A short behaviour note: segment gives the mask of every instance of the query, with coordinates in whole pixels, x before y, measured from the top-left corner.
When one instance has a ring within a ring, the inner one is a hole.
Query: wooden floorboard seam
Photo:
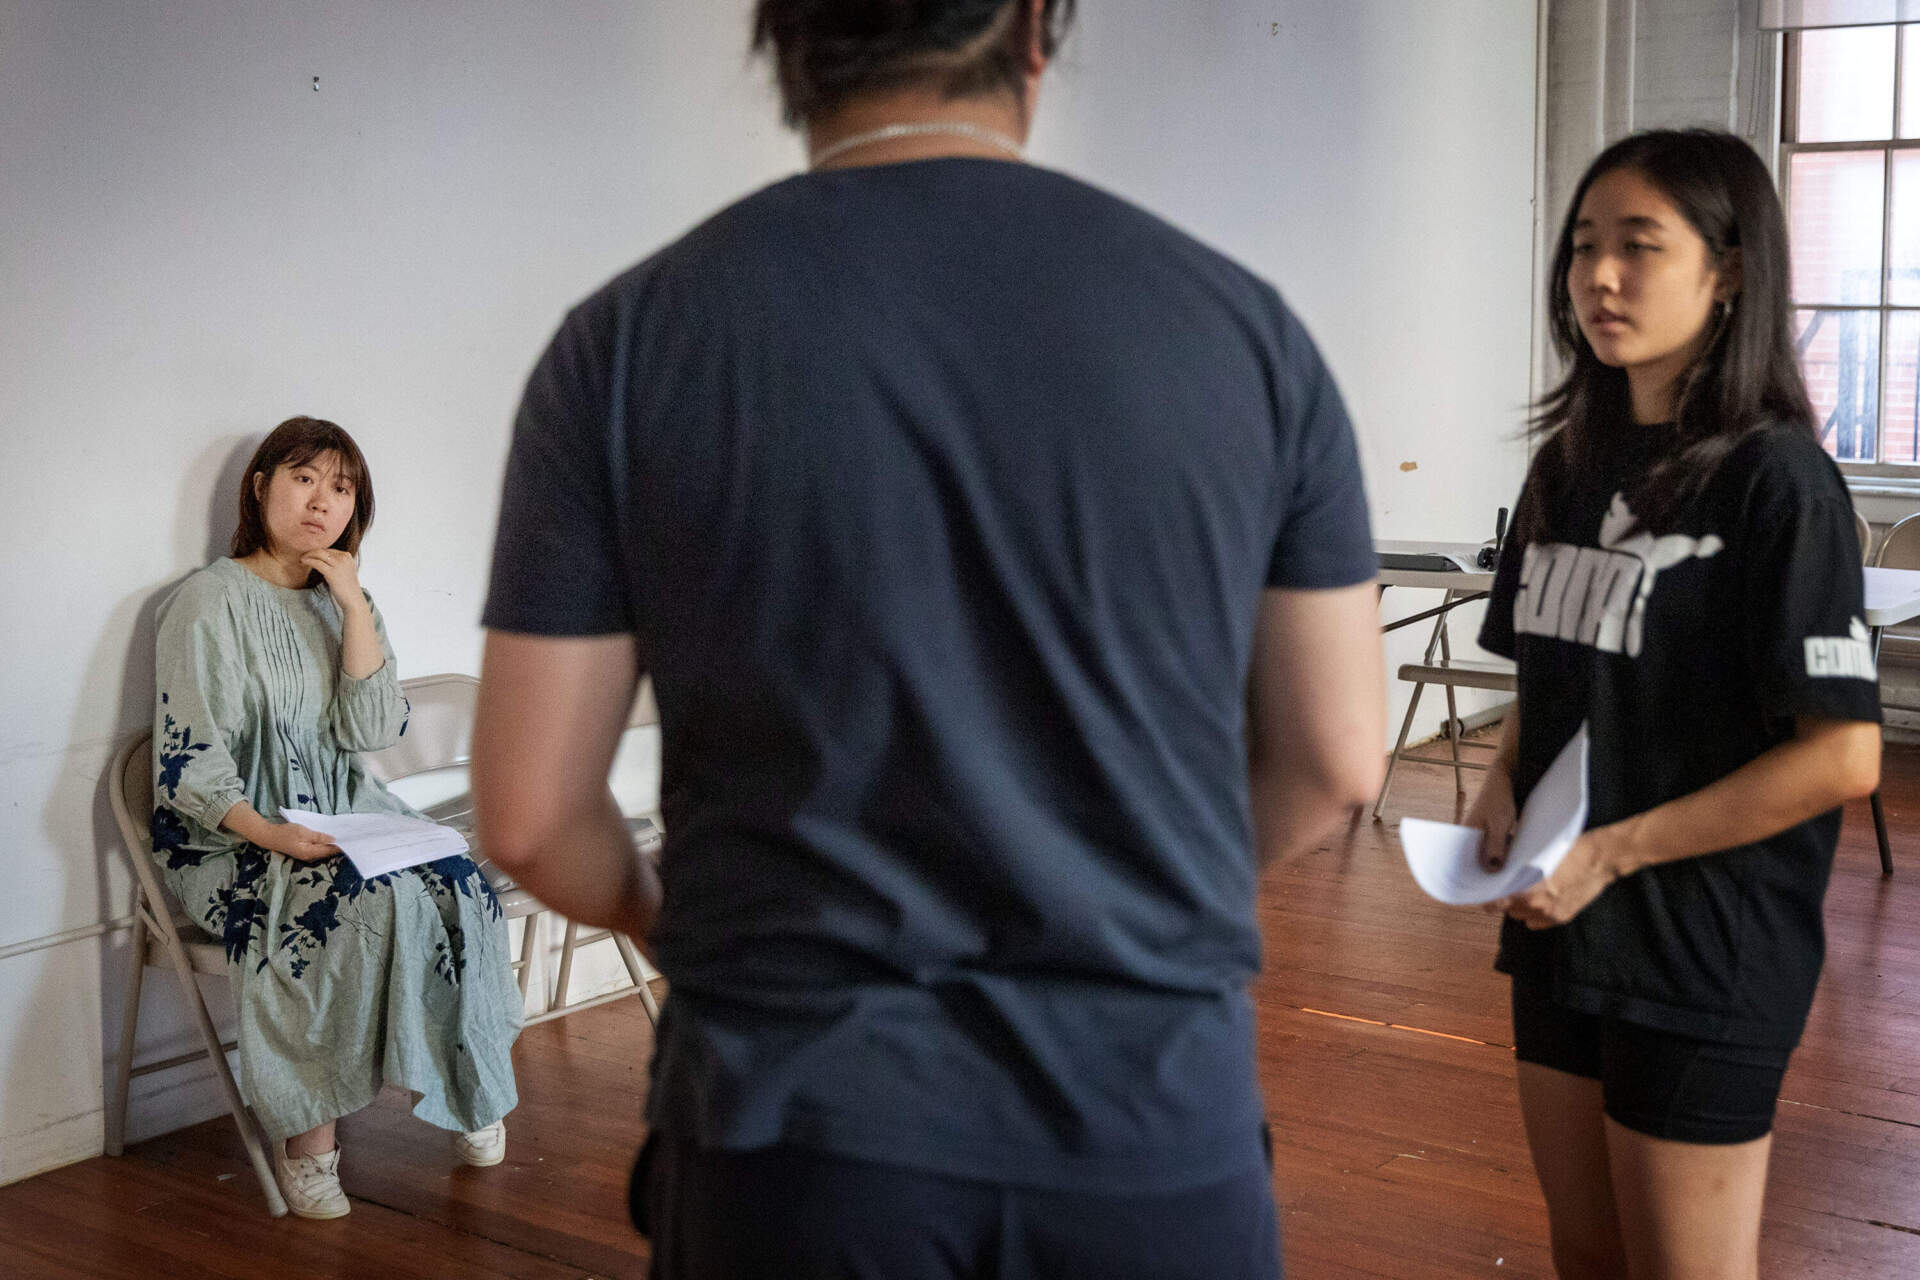
[[[550,1253],[539,1251],[500,1237],[459,1224],[447,1223],[440,1217],[362,1193],[349,1194],[349,1200],[382,1209],[438,1229],[445,1229],[507,1250],[515,1254],[544,1261],[557,1266],[579,1270],[579,1265],[572,1260]],[[592,1275],[590,1271],[580,1271],[583,1277]]]
[[[1321,1017],[1382,1027],[1393,1030],[1413,1033],[1511,1051],[1514,1045],[1426,1028],[1304,1006],[1293,1006],[1300,1012]]]
[[[1869,1218],[1865,1218],[1823,1210],[1808,1210],[1816,1216],[1830,1218],[1912,1235],[1920,1236],[1920,1227],[1916,1227]]]
[[[1797,1101],[1783,1096],[1780,1100],[1781,1105],[1787,1105],[1848,1116],[1913,1129],[1920,1129],[1920,1123],[1841,1108],[1824,1106],[1820,1104]]]

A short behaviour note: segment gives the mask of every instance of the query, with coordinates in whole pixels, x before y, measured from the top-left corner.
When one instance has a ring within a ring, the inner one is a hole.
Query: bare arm
[[[1795,721],[1795,735],[1715,783],[1624,820],[1590,830],[1579,839],[1550,878],[1527,892],[1494,905],[1532,928],[1547,928],[1571,920],[1615,880],[1648,867],[1757,842],[1834,808],[1845,800],[1867,795],[1879,784],[1881,728],[1872,722],[1801,717]]]
[[[1371,583],[1328,590],[1267,589],[1260,604],[1249,683],[1249,763],[1252,805],[1259,861],[1263,867],[1312,846],[1350,810],[1370,800],[1381,779],[1386,727],[1385,666],[1378,619],[1377,588]]]
[[[360,587],[357,575],[358,566],[352,553],[335,549],[325,549],[307,553],[300,563],[321,573],[342,616],[342,638],[341,667],[344,674],[355,679],[366,679],[385,666],[385,658],[375,627],[372,609]]]
[[[380,671],[385,661],[376,633],[371,609],[363,597],[355,596],[343,606],[342,654],[341,659],[342,671],[351,678],[365,679]]]
[[[541,902],[577,923],[614,928],[644,943],[662,894],[656,870],[637,851],[607,781],[640,675],[632,636],[546,637],[491,630],[486,638],[471,768],[481,849]]]
[[[233,804],[221,821],[222,828],[259,847],[305,862],[318,861],[342,852],[331,837],[296,823],[271,821],[263,817],[245,800]]]

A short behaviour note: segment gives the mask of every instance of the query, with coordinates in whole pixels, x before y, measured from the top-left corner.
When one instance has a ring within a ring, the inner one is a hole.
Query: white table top
[[[1899,570],[1868,567],[1863,570],[1866,623],[1872,627],[1884,627],[1908,621],[1920,616],[1920,570]]]
[[[1902,570],[1867,567],[1863,570],[1866,623],[1873,627],[1890,626],[1920,618],[1920,570]],[[1470,592],[1490,590],[1494,576],[1492,572],[1452,572],[1428,570],[1381,569],[1377,577],[1380,585]],[[1480,544],[1377,540],[1376,551],[1441,554],[1477,551]]]
[[[1382,566],[1377,579],[1381,585],[1414,588],[1427,588],[1467,592],[1482,592],[1490,589],[1495,575],[1490,571],[1461,571],[1388,569]],[[1470,564],[1480,549],[1481,543],[1395,540],[1375,540],[1376,552],[1463,556]]]
[[[1456,572],[1401,570],[1383,568],[1378,571],[1377,580],[1380,585],[1413,588],[1429,588],[1462,592],[1484,592],[1490,589],[1494,579],[1493,572]]]

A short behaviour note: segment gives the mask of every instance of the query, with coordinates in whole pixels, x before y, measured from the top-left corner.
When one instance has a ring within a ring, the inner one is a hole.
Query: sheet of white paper
[[[1488,873],[1479,863],[1481,834],[1478,829],[1414,818],[1403,819],[1399,833],[1409,868],[1422,889],[1439,901],[1457,905],[1485,903],[1525,891],[1551,874],[1585,827],[1588,810],[1588,732],[1584,723],[1562,750],[1529,797],[1519,821],[1508,860],[1502,870]]]
[[[395,814],[360,814],[327,815],[284,808],[280,810],[284,819],[330,836],[363,877],[369,878],[467,852],[469,844],[455,829]]]

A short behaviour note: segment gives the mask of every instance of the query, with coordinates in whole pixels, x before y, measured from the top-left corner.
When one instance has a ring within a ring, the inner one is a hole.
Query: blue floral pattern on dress
[[[211,744],[204,742],[194,743],[190,726],[177,725],[172,715],[164,714],[162,741],[156,745],[156,759],[158,767],[156,786],[165,790],[169,799],[176,799],[183,771],[192,763],[194,755],[207,750]],[[162,703],[166,702],[166,695],[162,693]]]
[[[190,847],[191,834],[181,817],[168,805],[160,804],[155,807],[150,819],[149,830],[152,847],[155,855],[165,855],[167,870],[177,870],[198,864],[204,854]]]
[[[270,853],[248,843],[235,854],[235,876],[232,882],[211,894],[203,919],[206,929],[222,941],[229,963],[240,964],[253,946],[267,919],[267,905],[259,890],[266,875]],[[265,969],[268,957],[263,952],[255,972]]]

